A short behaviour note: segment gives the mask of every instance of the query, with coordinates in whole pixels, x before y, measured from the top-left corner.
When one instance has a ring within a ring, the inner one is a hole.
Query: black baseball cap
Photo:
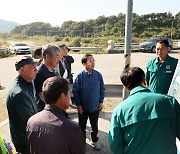
[[[40,61],[38,60],[40,59],[35,59],[31,57],[27,57],[22,59],[21,59],[15,63],[16,71],[17,71],[22,67],[29,64],[35,64]]]

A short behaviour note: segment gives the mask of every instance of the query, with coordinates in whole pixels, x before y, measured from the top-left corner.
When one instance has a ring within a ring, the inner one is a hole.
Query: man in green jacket
[[[136,67],[132,67],[132,68],[124,70],[121,76],[121,80],[123,84],[126,88],[126,90],[130,92],[130,96],[119,105],[113,112],[110,126],[109,137],[109,141],[111,149],[115,154],[177,154],[176,140],[176,136],[180,140],[180,106],[175,98],[162,94],[153,93],[144,86],[146,86],[145,75],[142,69]]]
[[[7,99],[7,108],[8,112],[10,129],[12,141],[16,149],[16,151],[22,154],[28,154],[30,153],[29,146],[26,133],[26,127],[28,119],[33,115],[38,112],[38,108],[36,103],[35,102],[33,87],[33,85],[31,81],[36,78],[37,72],[36,65],[36,61],[30,57],[28,57],[20,60],[15,64],[16,70],[17,70],[19,74],[14,81],[12,87],[9,92]]]
[[[147,84],[150,90],[153,92],[165,94],[167,94],[173,77],[175,70],[177,65],[178,59],[174,58],[169,56],[168,53],[169,44],[167,40],[165,40],[161,39],[156,42],[156,51],[157,57],[150,60],[147,65],[146,68],[146,78]]]

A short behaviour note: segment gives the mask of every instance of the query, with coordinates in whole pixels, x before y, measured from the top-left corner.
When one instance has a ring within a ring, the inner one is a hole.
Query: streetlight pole
[[[133,0],[127,0],[127,9],[126,18],[125,33],[125,41],[124,56],[124,68],[130,68],[131,54],[131,43],[132,27],[132,15],[133,11],[132,13],[133,5]],[[123,99],[126,99],[127,98],[129,94],[126,91],[124,86],[123,91]]]
[[[173,21],[172,19],[171,31],[171,40],[173,36]]]

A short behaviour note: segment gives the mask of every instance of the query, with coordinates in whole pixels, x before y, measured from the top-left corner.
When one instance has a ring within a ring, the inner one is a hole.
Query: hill
[[[79,36],[84,37],[94,37],[115,36],[124,37],[125,33],[125,19],[126,15],[120,12],[117,16],[113,15],[106,17],[103,15],[104,16],[100,16],[95,19],[91,19],[84,21],[77,22],[73,21],[66,21],[60,26],[62,27],[52,27],[49,23],[37,22],[18,26],[11,31],[12,34],[19,34],[29,36],[39,35],[48,36],[53,36],[64,37],[68,36],[73,37]],[[171,37],[172,34],[174,39],[180,39],[180,12],[179,12],[175,15],[169,12],[165,12],[163,13],[152,13],[143,15],[139,15],[135,13],[133,13],[132,32],[132,36],[135,37],[143,38],[156,37],[163,37],[161,36]]]
[[[8,33],[12,31],[15,27],[21,25],[17,23],[12,21],[8,21],[0,19],[0,33]]]

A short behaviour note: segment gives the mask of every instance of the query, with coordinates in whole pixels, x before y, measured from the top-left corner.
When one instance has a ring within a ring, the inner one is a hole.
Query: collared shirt
[[[38,108],[36,103],[35,102],[33,91],[33,86],[31,82],[28,82],[24,80],[21,76],[18,76],[15,80],[8,94],[7,101],[8,117],[9,115],[10,130],[13,143],[17,146],[28,146],[27,138],[26,133],[26,125],[29,118],[33,115],[38,112]]]
[[[71,74],[70,70],[71,71],[69,67],[68,60],[67,62],[66,58],[63,58],[63,59],[59,61],[59,63],[58,67],[55,68],[58,70],[60,76],[66,79],[68,79],[70,76],[70,72]]]
[[[119,105],[115,109],[112,115],[109,134],[109,140],[110,146],[114,154],[177,154],[176,143],[176,137],[180,138],[180,104],[173,97],[161,94],[153,93],[148,89],[141,86],[139,86],[131,90],[130,96]]]
[[[91,75],[85,70],[84,70],[80,73],[79,73],[73,85],[73,90],[74,100],[77,106],[79,106],[81,105],[84,111],[90,113],[98,110],[99,108],[99,104],[102,103],[103,103],[105,92],[104,84],[102,76],[98,71],[94,70],[93,69]]]
[[[146,67],[146,80],[150,90],[153,92],[165,94],[167,94],[173,77],[175,70],[177,65],[178,59],[173,58],[168,55],[167,56],[165,60],[162,64],[159,63],[158,58],[159,57],[154,58],[148,62],[147,66]]]
[[[90,71],[90,72],[85,69],[84,71],[85,71],[88,76],[91,76],[92,75],[92,71]]]
[[[67,113],[62,110],[62,109],[52,105],[46,105],[43,111],[40,112],[33,116],[28,120],[27,129],[27,133],[31,149],[31,153],[48,154],[79,154],[84,154],[85,152],[85,139],[78,125],[70,121],[67,117]]]

